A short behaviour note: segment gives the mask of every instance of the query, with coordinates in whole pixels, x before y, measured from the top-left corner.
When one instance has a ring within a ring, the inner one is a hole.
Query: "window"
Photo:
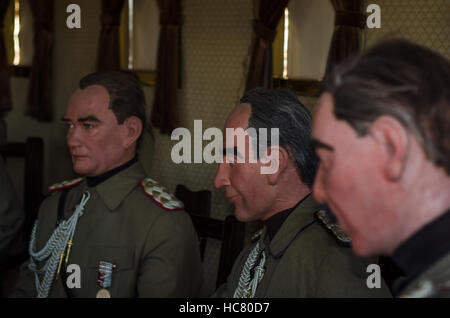
[[[159,23],[159,9],[155,0],[127,0],[122,13],[120,30],[121,68],[135,73],[144,84],[151,85],[155,85],[156,77],[158,41],[160,28]]]
[[[28,0],[11,0],[4,19],[4,34],[6,51],[8,64],[11,64],[11,70],[15,76],[28,76],[33,57],[33,53],[34,49],[33,44],[33,23],[32,12]]]
[[[288,5],[277,29],[277,35],[273,47],[273,65],[275,86],[286,86],[291,88],[301,95],[317,95],[321,81],[325,73],[326,64],[334,27],[334,10],[329,0],[291,0]]]

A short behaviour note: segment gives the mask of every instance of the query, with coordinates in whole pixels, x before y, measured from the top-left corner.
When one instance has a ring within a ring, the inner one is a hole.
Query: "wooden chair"
[[[33,225],[37,217],[38,209],[43,197],[42,191],[43,171],[43,140],[39,137],[28,137],[25,143],[15,142],[5,144],[4,146],[0,148],[0,153],[4,158],[6,162],[9,157],[16,157],[24,159],[24,179],[23,208],[25,212],[24,233],[26,241],[29,239]]]
[[[240,222],[232,215],[227,216],[225,220],[220,220],[209,217],[211,206],[211,192],[208,190],[196,191],[198,192],[191,191],[183,185],[178,184],[174,195],[185,204],[185,210],[189,213],[200,240],[200,249],[202,260],[203,258],[207,238],[221,240],[221,247],[216,285],[216,288],[225,282],[230,273],[235,260],[244,246],[245,227],[244,223]]]
[[[15,240],[13,241],[5,258],[0,261],[0,298],[5,290],[9,290],[14,283],[13,279],[9,277],[12,272],[17,272],[19,265],[29,258],[28,251],[28,245],[33,225],[37,217],[39,206],[43,198],[42,191],[43,169],[43,140],[39,137],[30,137],[23,143],[16,142],[12,143],[7,143],[0,148],[0,153],[6,161],[12,157],[24,158],[24,178],[23,209],[25,213],[25,218],[22,227]]]
[[[205,217],[209,217],[211,209],[211,191],[207,190],[195,191],[191,191],[185,186],[179,183],[176,188],[175,195],[177,198],[183,202],[185,209],[191,216],[193,215]],[[199,236],[200,244],[200,250],[202,261],[203,259],[204,253],[206,246],[207,237]]]

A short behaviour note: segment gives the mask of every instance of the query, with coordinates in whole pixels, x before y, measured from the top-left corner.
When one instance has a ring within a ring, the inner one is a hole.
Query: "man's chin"
[[[247,215],[244,213],[243,213],[242,209],[234,205],[234,214],[237,220],[241,222],[247,222]]]
[[[234,214],[237,220],[241,222],[250,222],[255,220],[255,217],[249,213],[250,212],[246,210],[235,206],[235,209]]]
[[[77,174],[83,176],[88,176],[90,173],[91,171],[92,170],[87,167],[83,165],[79,164],[73,164],[73,171]]]
[[[361,257],[365,257],[378,256],[378,254],[377,254],[366,240],[353,236],[351,245],[353,250],[355,254]]]

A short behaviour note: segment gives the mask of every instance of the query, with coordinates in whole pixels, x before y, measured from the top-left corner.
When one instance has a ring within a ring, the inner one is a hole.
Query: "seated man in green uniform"
[[[339,245],[346,243],[346,236],[335,227],[331,227],[335,230],[334,238],[320,218],[325,219],[311,195],[311,187],[313,183],[317,162],[310,140],[311,116],[295,95],[286,90],[270,90],[258,88],[247,92],[226,120],[225,127],[237,132],[240,128],[245,131],[245,142],[239,142],[238,137],[227,134],[224,140],[224,162],[220,163],[214,181],[215,188],[224,188],[229,201],[234,204],[237,219],[244,222],[259,220],[264,221],[264,227],[253,239],[252,243],[241,252],[236,261],[226,283],[215,292],[214,297],[391,297],[384,283],[379,289],[369,289],[366,283],[368,275],[365,270],[372,261],[360,259],[354,255],[349,247]],[[267,143],[258,139],[264,139],[261,128],[271,129],[266,133]],[[253,127],[256,133],[249,133]],[[252,160],[254,154],[257,160]]]
[[[337,66],[325,82],[314,119],[313,134],[320,163],[314,187],[315,198],[321,202],[327,202],[337,217],[339,224],[351,235],[353,251],[361,256],[388,255],[399,268],[400,276],[393,284],[392,290],[395,296],[430,297],[450,297],[450,61],[428,49],[406,41],[397,39],[382,42]]]
[[[145,98],[140,84],[131,76],[117,72],[92,73],[80,80],[79,87],[70,98],[63,120],[67,126],[67,144],[71,155],[74,172],[85,177],[51,186],[51,195],[42,203],[30,243],[30,261],[23,265],[20,278],[12,296],[20,297],[193,297],[197,295],[201,283],[202,271],[196,233],[189,216],[179,201],[153,180],[148,178],[136,155],[136,149],[146,124],[145,113]]]

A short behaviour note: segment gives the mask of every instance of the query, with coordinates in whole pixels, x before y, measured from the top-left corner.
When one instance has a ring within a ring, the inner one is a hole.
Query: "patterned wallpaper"
[[[418,44],[426,46],[438,52],[448,58],[450,58],[450,0],[397,0],[393,1],[385,0],[379,0],[375,1],[366,1],[366,4],[377,3],[381,9],[381,29],[366,29],[366,46],[374,43],[388,36],[393,36],[405,38]]]

